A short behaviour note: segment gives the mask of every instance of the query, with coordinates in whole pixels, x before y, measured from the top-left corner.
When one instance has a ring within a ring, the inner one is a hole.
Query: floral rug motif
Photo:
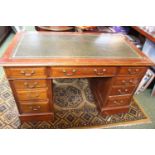
[[[54,98],[55,118],[54,122],[49,121],[27,122],[21,124],[18,117],[18,113],[16,105],[9,86],[8,82],[5,77],[0,80],[0,128],[13,129],[21,129],[25,128],[36,129],[54,129],[61,128],[59,129],[70,128],[106,128],[118,126],[131,125],[143,123],[149,123],[150,120],[138,103],[134,99],[131,101],[130,108],[129,112],[127,113],[108,116],[104,116],[99,114],[96,108],[95,101],[90,89],[87,79],[60,79],[54,80]]]

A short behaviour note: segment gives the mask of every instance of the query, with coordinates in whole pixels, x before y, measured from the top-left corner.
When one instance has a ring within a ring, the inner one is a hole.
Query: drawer
[[[47,87],[47,81],[45,80],[13,80],[13,84],[16,89],[28,89],[39,88],[43,88]]]
[[[135,75],[139,76],[144,74],[146,72],[146,68],[144,67],[121,67],[119,73],[117,74],[124,76],[131,75]]]
[[[44,67],[6,67],[5,70],[8,78],[27,78],[25,79],[30,78],[45,78],[47,77],[46,72],[46,68]]]
[[[106,106],[107,107],[112,107],[125,106],[130,104],[131,96],[124,96],[120,97],[112,97],[108,98],[108,100]]]
[[[140,79],[141,78],[130,76],[126,77],[116,77],[114,82],[113,85],[135,85],[135,86],[139,83]]]
[[[48,99],[47,101],[37,102],[30,102],[32,101],[28,102],[21,102],[20,104],[20,108],[22,113],[38,113],[49,112],[50,110]]]
[[[123,95],[132,94],[135,89],[135,86],[130,86],[126,87],[125,85],[125,87],[121,86],[119,87],[115,87],[113,86],[112,88],[109,96],[119,95]]]
[[[97,77],[112,76],[116,74],[116,67],[52,67],[51,70],[51,77],[67,78],[68,76],[68,78],[73,77]]]
[[[43,100],[48,99],[48,89],[46,88],[41,88],[43,89],[39,89],[25,90],[19,90],[15,91],[17,92],[17,96],[19,100]]]

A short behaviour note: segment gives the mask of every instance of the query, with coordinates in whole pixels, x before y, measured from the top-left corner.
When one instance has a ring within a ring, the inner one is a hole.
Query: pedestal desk
[[[54,94],[52,80],[56,78],[88,78],[91,90],[95,97],[98,110],[102,114],[108,115],[120,113],[128,112],[131,100],[135,90],[146,71],[149,66],[153,65],[151,61],[131,43],[123,36],[107,34],[88,33],[64,32],[66,33],[44,32],[23,32],[16,35],[0,61],[1,66],[3,66],[8,80],[18,107],[20,120],[25,121],[54,120],[53,95]]]

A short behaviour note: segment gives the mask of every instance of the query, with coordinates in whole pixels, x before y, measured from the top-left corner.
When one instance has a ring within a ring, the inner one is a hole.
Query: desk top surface
[[[109,61],[122,61],[122,62],[126,60],[131,61],[135,60],[141,61],[147,58],[137,50],[139,49],[134,46],[128,41],[127,41],[125,37],[120,35],[105,34],[99,33],[101,34],[87,34],[71,32],[60,33],[56,33],[28,32],[20,33],[16,35],[12,43],[4,55],[1,61],[7,64],[14,62],[18,63],[19,62],[22,64],[31,60],[32,65],[35,61],[35,64],[41,63],[43,62],[48,65],[48,64],[56,62],[55,65],[59,65],[59,59],[67,65],[67,60],[71,60],[72,60],[73,66],[75,62],[81,63],[84,62],[88,62],[93,60],[94,63],[98,61],[104,60]],[[68,61],[68,65],[70,66],[69,61]]]
[[[31,33],[27,33],[29,34],[24,34],[18,44],[13,51],[12,59],[13,58],[25,58],[23,59],[30,58],[79,58],[137,58],[141,57],[139,54],[124,41],[123,37],[116,35],[108,35],[104,34],[98,35],[75,35],[63,34],[65,35],[58,34],[54,35],[42,34],[39,33],[35,35]]]

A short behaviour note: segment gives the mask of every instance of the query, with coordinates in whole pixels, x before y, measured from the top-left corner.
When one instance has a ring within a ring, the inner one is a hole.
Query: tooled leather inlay
[[[136,51],[125,42],[123,37],[119,35],[103,34],[91,34],[93,35],[87,34],[81,34],[77,35],[71,34],[66,34],[60,35],[62,34],[34,33],[25,33],[15,48],[12,57],[15,58],[129,58],[141,58],[141,56],[136,53]]]

